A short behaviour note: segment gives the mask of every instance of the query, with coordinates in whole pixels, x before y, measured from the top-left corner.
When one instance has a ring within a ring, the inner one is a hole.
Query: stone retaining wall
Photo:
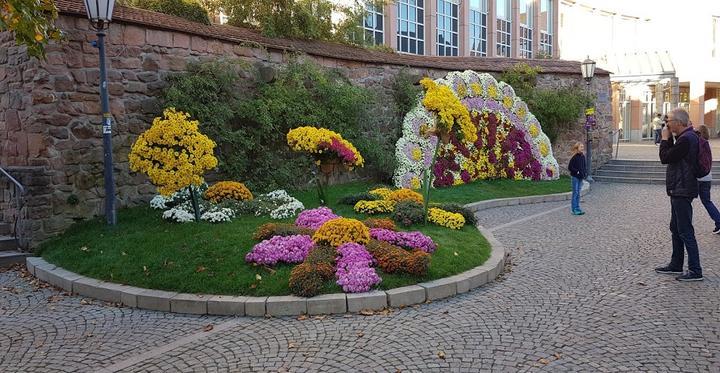
[[[61,232],[75,221],[102,214],[104,196],[100,115],[98,53],[90,42],[96,38],[83,15],[81,2],[58,1],[62,13],[57,22],[66,35],[64,43],[47,46],[47,61],[28,58],[24,47],[18,47],[9,33],[0,34],[0,167],[12,166],[20,174],[37,172],[32,170],[41,167],[43,183],[30,181],[30,199],[36,199],[24,234],[31,237],[33,245]],[[129,173],[127,158],[131,144],[161,110],[158,98],[167,74],[184,70],[188,63],[218,58],[234,58],[258,67],[281,68],[288,60],[288,53],[306,52],[305,58],[341,72],[357,84],[375,89],[390,100],[392,81],[403,68],[415,76],[440,77],[453,70],[471,69],[497,73],[518,61],[507,59],[462,58],[443,58],[388,54],[332,44],[265,38],[246,30],[222,26],[198,26],[174,17],[118,7],[108,34],[108,86],[112,111],[115,121],[113,143],[116,189],[119,206],[130,206],[147,201],[154,191],[143,176]],[[578,63],[552,60],[535,60],[531,62],[553,72],[541,76],[538,84],[543,87],[557,87],[577,84],[580,80]],[[608,96],[610,85],[608,72],[599,72],[591,88],[603,99]],[[606,131],[610,122],[610,100],[599,100],[601,133]],[[610,157],[610,144],[601,142],[600,152],[593,164],[601,163]],[[555,145],[560,165],[567,163],[567,141]],[[566,135],[566,140],[585,138],[581,132]]]

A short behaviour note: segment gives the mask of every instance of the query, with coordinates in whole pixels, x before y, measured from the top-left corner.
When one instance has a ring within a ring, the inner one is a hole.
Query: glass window
[[[553,4],[552,0],[540,0],[540,25],[539,23],[540,31],[540,49],[539,53],[544,57],[548,58],[552,57],[553,51]]]
[[[367,4],[366,9],[366,15],[363,26],[365,33],[364,31],[365,42],[372,45],[380,45],[384,44],[384,35],[383,30],[384,16],[382,9],[378,9],[372,4]]]
[[[720,58],[720,16],[712,16],[712,38],[713,42],[712,57]]]
[[[521,58],[533,58],[533,29],[534,17],[533,0],[519,0],[519,12],[520,32],[519,49]]]
[[[458,32],[459,32],[458,21],[458,0],[437,0],[437,39],[436,43],[438,56],[457,56],[459,51]]]
[[[399,52],[424,55],[424,4],[423,0],[397,0],[398,14],[397,43]]]
[[[497,23],[496,26],[496,39],[497,56],[511,57],[511,32],[512,28],[511,17],[510,0],[496,0]]]
[[[469,19],[470,29],[470,54],[473,56],[487,56],[487,17],[488,9],[487,0],[470,0],[470,7]]]

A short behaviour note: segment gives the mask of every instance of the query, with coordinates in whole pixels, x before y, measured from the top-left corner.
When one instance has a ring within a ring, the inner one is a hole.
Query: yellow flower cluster
[[[458,122],[464,140],[471,143],[477,141],[477,130],[470,118],[469,112],[450,88],[444,85],[440,85],[428,78],[423,78],[420,83],[427,90],[422,102],[426,109],[436,113],[438,117],[438,128],[442,131],[448,132],[452,131],[453,125]]]
[[[547,157],[549,153],[549,148],[546,142],[545,143],[544,141],[539,144],[539,148],[540,152],[543,157]]]
[[[514,103],[512,98],[509,96],[505,96],[503,99],[503,106],[508,109],[511,109]]]
[[[407,200],[414,201],[420,204],[424,203],[423,202],[423,196],[419,193],[409,189],[403,188],[404,189],[399,189],[392,192],[385,199],[395,202],[399,202]]]
[[[357,213],[372,214],[389,213],[394,211],[395,206],[396,202],[387,200],[373,200],[375,201],[360,200],[355,204],[354,209]]]
[[[348,141],[342,138],[342,136],[335,132],[324,128],[319,128],[308,126],[291,129],[287,134],[287,143],[293,151],[302,151],[307,152],[314,156],[318,156],[328,151],[326,147],[321,146],[321,144],[331,144],[333,140],[337,140],[345,147],[354,153],[355,159],[353,163],[347,165],[351,167],[362,167],[364,164],[364,160],[357,149]]]
[[[202,176],[206,171],[216,167],[218,162],[213,153],[216,143],[198,131],[198,121],[189,120],[189,114],[178,112],[173,108],[169,108],[164,111],[164,118],[156,117],[150,129],[141,134],[132,147],[129,157],[130,170],[145,173],[153,184],[157,186],[159,193],[166,196],[190,185],[200,185],[203,181]]]
[[[538,127],[534,124],[531,124],[529,128],[529,132],[531,136],[531,137],[535,138],[536,137],[539,135],[539,131]]]
[[[209,187],[205,193],[205,198],[215,203],[228,199],[239,201],[253,200],[253,196],[249,189],[242,183],[231,181],[220,181]]]
[[[370,190],[369,193],[375,196],[380,199],[385,199],[393,192],[391,189],[387,188],[375,188],[377,189]]]
[[[314,242],[326,242],[332,246],[337,247],[345,243],[352,242],[360,244],[367,244],[370,240],[370,235],[369,228],[360,221],[355,219],[341,218],[335,218],[326,222],[317,230],[313,236]]]
[[[419,177],[415,176],[410,180],[410,185],[412,189],[420,189],[421,187],[421,181]]]
[[[438,208],[430,208],[428,212],[428,221],[441,226],[453,229],[461,229],[465,224],[465,220],[462,214],[449,212]]]

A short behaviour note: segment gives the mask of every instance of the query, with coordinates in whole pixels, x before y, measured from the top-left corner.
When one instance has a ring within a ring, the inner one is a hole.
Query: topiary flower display
[[[227,199],[239,201],[253,200],[253,196],[249,189],[242,183],[233,181],[220,181],[209,187],[205,193],[205,198],[215,204]]]
[[[173,108],[169,108],[164,111],[164,116],[155,118],[150,129],[141,134],[132,147],[129,156],[130,167],[132,171],[145,173],[161,195],[168,196],[181,189],[193,185],[199,185],[203,183],[203,174],[207,171],[216,167],[218,162],[213,153],[216,143],[198,130],[199,121],[189,120],[189,114],[178,112]]]
[[[361,244],[366,244],[370,239],[370,230],[359,220],[344,218],[336,218],[326,222],[317,230],[313,236],[313,240],[317,243],[324,242],[334,247],[337,247],[343,244],[351,242]]]
[[[199,123],[189,119],[189,114],[178,112],[173,108],[169,108],[164,111],[164,116],[155,118],[151,127],[140,136],[133,145],[129,157],[129,164],[132,171],[145,173],[161,195],[167,196],[189,186],[192,198],[196,221],[200,221],[200,214],[195,193],[192,186],[200,186],[203,182],[203,174],[207,171],[216,167],[218,162],[213,153],[216,144],[208,137],[202,134],[198,128]]]

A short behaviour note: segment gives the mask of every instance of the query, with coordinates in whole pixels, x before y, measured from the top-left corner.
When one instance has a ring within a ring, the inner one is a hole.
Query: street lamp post
[[[106,67],[106,63],[104,39],[106,35],[105,31],[111,21],[115,0],[85,0],[85,5],[89,21],[91,25],[97,32],[98,39],[95,45],[98,49],[99,53],[100,83],[101,106],[102,112],[102,121],[104,164],[105,206],[105,214],[107,225],[115,225],[117,221],[115,205],[115,190],[113,174],[112,143],[112,119],[110,111]]]
[[[590,121],[586,120],[585,126],[586,132],[586,153],[588,173],[587,178],[587,182],[593,182],[592,175],[592,140],[590,135],[590,131],[592,124]],[[594,76],[596,62],[588,58],[582,62],[581,66],[581,70],[583,78],[586,82],[588,91],[590,88],[590,83]]]

